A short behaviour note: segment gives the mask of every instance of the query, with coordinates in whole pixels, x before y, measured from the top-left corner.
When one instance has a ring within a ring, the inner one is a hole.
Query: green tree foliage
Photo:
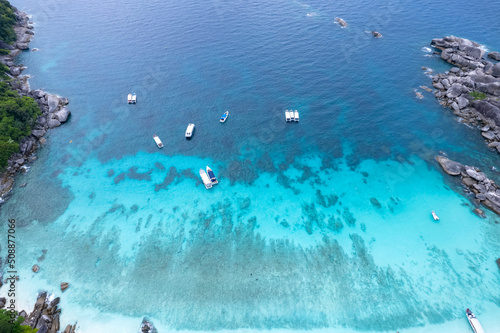
[[[18,93],[12,90],[9,85],[0,80],[0,170],[6,166],[8,158],[19,150],[19,141],[24,137],[30,135],[37,116],[41,114],[39,107],[31,97],[20,97]],[[13,8],[7,0],[0,0],[0,39],[5,44],[11,43],[17,39],[13,27],[16,21]],[[8,67],[0,63],[0,79],[7,80],[8,78],[5,73],[9,71]],[[0,54],[5,54],[6,50],[1,49]]]
[[[0,39],[4,42],[8,44],[15,42],[17,38],[15,33],[13,27],[16,21],[16,17],[14,14],[13,8],[7,0],[0,0]]]
[[[32,127],[35,123],[36,118],[41,114],[39,107],[32,97],[21,97],[4,82],[0,82],[0,168],[5,167],[8,159],[12,154],[18,151],[19,147],[18,143],[22,138],[31,134]]]
[[[4,309],[0,309],[0,333],[36,333],[39,329],[33,329],[29,326],[20,324],[24,321],[24,317],[19,317],[13,322],[9,312]]]
[[[475,98],[475,100],[482,100],[488,97],[487,96],[485,93],[474,91],[473,91],[469,93],[471,96]]]

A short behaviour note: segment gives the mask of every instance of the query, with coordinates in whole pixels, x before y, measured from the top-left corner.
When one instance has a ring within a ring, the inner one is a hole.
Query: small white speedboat
[[[299,114],[297,110],[295,110],[294,115],[295,121],[299,122]]]
[[[212,183],[210,179],[203,169],[200,169],[199,172],[201,178],[203,182],[206,189],[208,189],[212,188]]]
[[[128,94],[127,100],[129,105],[130,104],[132,103],[132,94]]]
[[[468,309],[466,309],[466,314],[469,322],[472,328],[475,333],[484,333],[484,331],[481,325],[475,315]]]
[[[206,172],[208,175],[210,179],[210,180],[214,186],[215,185],[219,183],[218,182],[217,178],[216,178],[214,173],[210,167],[208,165],[206,168]]]
[[[286,120],[286,122],[290,122],[291,121],[290,114],[290,113],[287,109],[285,112]]]
[[[132,104],[136,104],[136,102],[137,98],[135,92],[132,96]]]
[[[435,212],[433,210],[432,213],[431,213],[435,221],[436,219],[436,221],[439,220],[439,218]]]
[[[187,138],[191,138],[193,134],[195,127],[195,125],[191,123],[189,123],[185,133],[185,137]]]
[[[226,121],[229,114],[229,111],[227,111],[221,116],[220,121],[222,123],[224,123]]]
[[[163,148],[163,144],[157,135],[153,135],[154,140],[158,147],[159,148]]]

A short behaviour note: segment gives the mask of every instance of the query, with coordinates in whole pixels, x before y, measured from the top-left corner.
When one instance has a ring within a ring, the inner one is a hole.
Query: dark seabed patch
[[[370,198],[370,201],[373,206],[378,209],[381,209],[382,207],[382,206],[379,201],[375,198]]]

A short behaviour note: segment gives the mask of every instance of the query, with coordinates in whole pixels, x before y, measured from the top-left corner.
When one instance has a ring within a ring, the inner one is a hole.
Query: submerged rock
[[[375,198],[370,198],[370,201],[373,206],[378,209],[382,208],[382,206],[379,201]]]

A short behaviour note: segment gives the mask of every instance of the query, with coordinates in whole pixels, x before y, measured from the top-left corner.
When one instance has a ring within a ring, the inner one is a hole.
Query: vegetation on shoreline
[[[5,44],[10,44],[15,41],[16,41],[17,37],[14,31],[13,27],[16,21],[16,17],[14,13],[14,9],[7,0],[0,0],[0,40]],[[8,54],[10,51],[0,47],[0,54]]]
[[[475,98],[475,100],[482,100],[488,97],[487,96],[485,93],[474,91],[473,91],[469,93],[470,95],[471,96]]]
[[[0,171],[5,167],[10,156],[19,151],[19,143],[22,138],[31,134],[31,130],[34,124],[36,119],[41,112],[36,102],[30,97],[22,97],[6,83],[9,79],[6,73],[10,69],[3,64],[0,64],[0,162]],[[13,28],[16,20],[12,6],[5,0],[0,0],[0,40],[5,44],[9,44],[16,40],[16,35]]]
[[[29,326],[20,324],[25,320],[22,316],[17,318],[17,320],[13,321],[8,311],[4,309],[0,309],[0,332],[5,333],[36,333],[39,329],[33,329]]]

